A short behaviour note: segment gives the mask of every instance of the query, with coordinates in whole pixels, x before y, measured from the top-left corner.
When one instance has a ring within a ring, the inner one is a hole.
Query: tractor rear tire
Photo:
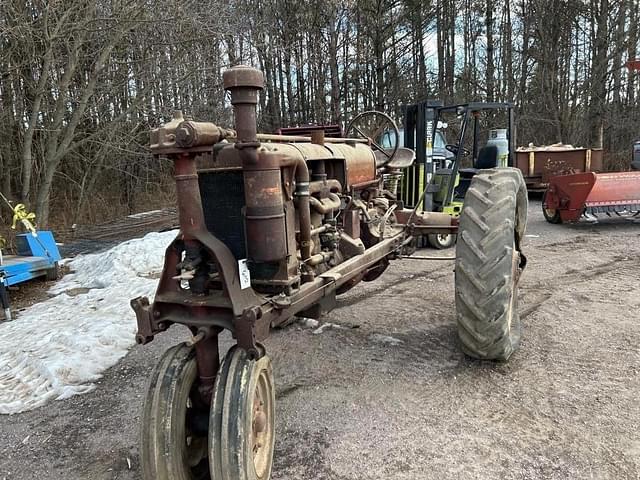
[[[268,480],[271,475],[273,460],[275,433],[275,390],[270,358],[266,354],[257,360],[251,359],[244,350],[233,346],[224,358],[216,381],[209,424],[209,454],[211,478],[217,480]]]
[[[153,371],[144,404],[141,437],[141,455],[142,478],[146,480],[209,480],[209,474],[207,436],[191,432],[189,426],[189,419],[197,415],[206,416],[209,412],[197,410],[196,403],[189,398],[198,389],[194,387],[197,380],[197,368],[194,348],[184,343],[171,348],[166,351]]]
[[[466,195],[459,225],[455,270],[455,292],[458,332],[463,352],[476,359],[506,361],[519,345],[521,327],[518,311],[517,284],[527,259],[519,251],[526,227],[528,202],[526,186],[520,170],[513,168],[497,168],[483,171],[474,176]]]

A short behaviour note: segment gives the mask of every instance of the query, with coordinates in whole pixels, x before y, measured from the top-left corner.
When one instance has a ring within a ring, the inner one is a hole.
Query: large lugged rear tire
[[[460,219],[456,255],[455,278],[455,291],[458,331],[463,351],[469,356],[480,359],[507,360],[517,348],[520,340],[520,323],[517,307],[517,281],[527,259],[519,252],[526,225],[528,200],[526,186],[520,170],[513,168],[497,168],[483,171],[475,175],[465,197],[463,210]]]

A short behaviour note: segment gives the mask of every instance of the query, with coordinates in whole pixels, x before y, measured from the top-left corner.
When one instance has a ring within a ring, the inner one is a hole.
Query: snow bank
[[[12,322],[0,323],[0,414],[12,414],[36,408],[53,399],[61,399],[91,391],[95,387],[92,383],[101,377],[103,371],[117,363],[135,342],[136,323],[134,314],[129,303],[129,299],[143,295],[153,297],[157,283],[157,276],[162,269],[164,250],[177,233],[176,232],[152,233],[141,239],[135,239],[121,244],[103,253],[78,256],[67,264],[74,273],[65,276],[48,292],[56,296],[26,309]]]

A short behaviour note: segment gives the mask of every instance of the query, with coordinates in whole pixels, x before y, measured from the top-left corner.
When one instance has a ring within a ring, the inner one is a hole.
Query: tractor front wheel
[[[463,351],[470,356],[480,359],[507,360],[518,347],[520,338],[520,321],[518,313],[517,282],[527,260],[520,251],[520,245],[526,228],[527,208],[527,191],[521,172],[514,168],[499,168],[483,171],[474,176],[466,197],[459,225],[455,270],[455,291],[458,331]]]
[[[141,452],[142,479],[147,480],[209,480],[209,471],[207,439],[207,429],[208,408],[200,404],[195,386],[197,379],[197,369],[194,348],[183,343],[167,350],[152,373],[149,387],[144,405],[142,427]]]
[[[213,397],[209,428],[209,455],[211,466],[211,478],[217,480],[266,480],[270,478],[273,460],[275,433],[275,393],[273,376],[270,358],[266,354],[256,360],[250,358],[244,350],[234,347],[225,356],[217,378]]]

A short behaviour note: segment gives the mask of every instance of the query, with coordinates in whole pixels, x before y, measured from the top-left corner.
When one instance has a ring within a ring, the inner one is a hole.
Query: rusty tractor
[[[163,270],[153,304],[145,297],[132,300],[138,323],[137,343],[145,344],[174,324],[188,326],[193,338],[166,351],[151,376],[142,417],[141,458],[143,479],[267,480],[271,475],[275,436],[274,422],[275,396],[272,363],[264,345],[271,328],[285,325],[297,316],[318,318],[336,305],[336,297],[360,283],[377,279],[393,260],[413,255],[416,235],[458,233],[455,273],[457,321],[462,351],[476,358],[506,360],[519,345],[520,327],[517,306],[517,282],[526,262],[520,247],[526,224],[527,196],[521,172],[512,168],[493,168],[475,175],[459,221],[447,214],[406,209],[387,185],[415,160],[412,150],[400,148],[384,149],[366,134],[345,138],[325,137],[321,129],[307,136],[257,134],[256,107],[264,76],[259,70],[239,65],[224,72],[223,79],[234,109],[235,130],[183,119],[180,115],[151,133],[151,152],[173,161],[180,232],[166,250]],[[221,359],[217,337],[224,330],[230,330],[236,343]]]

